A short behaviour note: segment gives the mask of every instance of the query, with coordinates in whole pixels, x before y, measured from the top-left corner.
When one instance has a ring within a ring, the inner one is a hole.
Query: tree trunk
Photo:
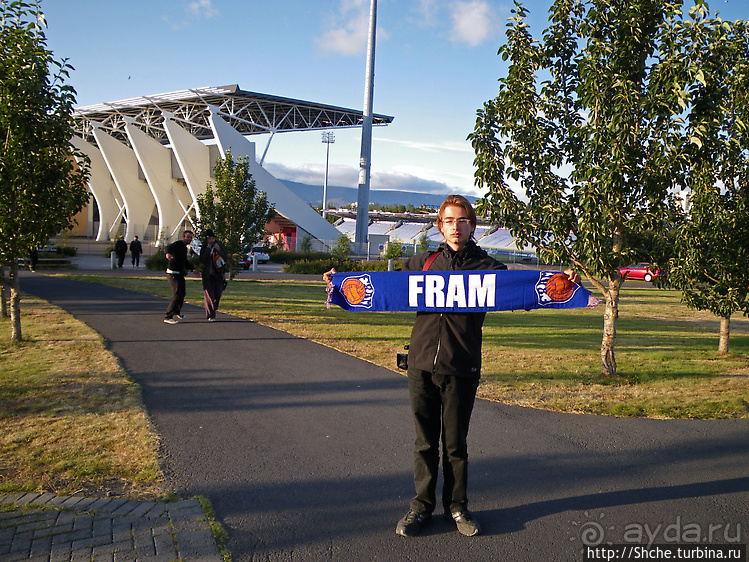
[[[6,279],[5,274],[5,267],[0,264],[0,317],[5,318],[9,317],[9,305],[8,301],[9,293],[9,285]]]
[[[719,355],[728,355],[729,351],[730,320],[730,316],[726,317],[721,317],[720,329],[719,346],[718,351]]]
[[[618,317],[619,283],[609,285],[609,290],[606,294],[606,308],[604,314],[603,336],[601,347],[601,374],[606,377],[616,377],[615,347],[616,335],[616,324]]]
[[[10,307],[11,329],[11,340],[19,342],[22,341],[21,323],[20,314],[20,286],[17,260],[11,260],[9,277],[10,287]]]

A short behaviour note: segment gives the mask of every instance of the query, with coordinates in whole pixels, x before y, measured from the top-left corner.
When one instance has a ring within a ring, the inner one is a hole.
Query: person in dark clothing
[[[118,269],[122,267],[128,248],[128,246],[123,237],[119,237],[115,244],[114,249],[115,253],[117,257],[117,263]]]
[[[409,395],[416,433],[414,452],[414,479],[416,494],[411,500],[409,511],[396,525],[396,534],[403,536],[416,536],[430,520],[436,507],[436,487],[441,457],[443,476],[442,502],[446,518],[453,521],[461,535],[472,536],[480,534],[480,525],[469,511],[467,490],[468,472],[467,436],[481,371],[482,329],[486,313],[445,313],[419,312],[412,330],[408,355],[408,377]],[[460,195],[450,195],[440,208],[436,225],[445,239],[436,252],[422,253],[405,260],[402,270],[407,271],[421,271],[425,269],[436,271],[507,269],[506,265],[492,258],[474,242],[473,237],[478,219],[469,201]],[[326,282],[336,270],[332,270],[323,275]],[[574,280],[576,276],[570,270],[568,274]]]
[[[472,536],[480,533],[480,526],[467,509],[467,467],[468,463],[467,440],[469,425],[480,377],[481,361],[482,328],[486,313],[418,313],[409,344],[408,369],[409,394],[416,431],[414,458],[414,476],[416,495],[411,501],[409,512],[398,523],[396,531],[399,535],[412,536],[419,533],[436,508],[436,487],[439,469],[441,439],[443,480],[442,499],[445,515],[454,520],[461,534]],[[476,270],[507,269],[506,265],[493,259],[472,240],[477,221],[476,215],[468,200],[460,196],[449,196],[440,208],[436,226],[445,238],[428,270]],[[423,253],[406,260],[403,266],[404,271],[422,271],[431,253]]]
[[[188,251],[193,252],[190,248],[193,238],[193,233],[187,229],[183,235],[182,239],[175,242],[169,245],[166,250],[166,257],[168,261],[167,276],[173,295],[165,314],[164,322],[170,324],[177,324],[183,317],[181,313],[181,309],[183,305],[186,291],[185,276],[190,269],[197,276],[197,272],[193,267],[188,258]]]
[[[29,260],[29,269],[33,272],[35,272],[35,269],[38,263],[38,251],[37,247],[35,247],[30,251]]]
[[[129,247],[131,254],[131,261],[133,267],[139,267],[139,260],[140,256],[143,252],[142,245],[138,238],[138,236],[134,236],[134,238],[131,242]]]
[[[216,238],[214,232],[208,228],[205,233],[206,238],[201,248],[199,257],[201,264],[201,274],[204,293],[204,306],[208,322],[215,322],[216,318],[216,313],[224,287],[224,273],[221,269],[219,259],[225,263],[227,259],[227,255],[225,250]]]

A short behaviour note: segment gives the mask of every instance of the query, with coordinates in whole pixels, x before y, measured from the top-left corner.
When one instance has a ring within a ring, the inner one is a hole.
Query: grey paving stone
[[[66,508],[74,509],[77,504],[81,502],[84,498],[79,496],[71,496],[59,505]]]
[[[0,504],[10,503],[15,505],[19,498],[23,497],[25,494],[23,491],[18,493],[12,493],[4,494],[0,495]]]
[[[46,505],[60,506],[66,501],[69,499],[69,496],[57,496],[49,501]]]
[[[177,547],[180,555],[184,558],[191,558],[199,556],[210,556],[219,554],[218,549],[213,541],[213,537],[209,530],[190,533],[177,533]]]
[[[159,502],[155,502],[152,508],[148,510],[149,511],[143,515],[149,517],[158,517],[163,515],[167,513],[166,504]]]
[[[128,502],[128,500],[112,499],[105,505],[98,509],[103,512],[110,513],[110,514],[116,511],[120,507]]]
[[[39,498],[42,494],[34,493],[26,493],[14,502],[17,505],[27,505],[33,502],[37,498]]]
[[[96,517],[92,522],[93,528],[93,535],[98,536],[102,535],[112,537],[112,529],[113,527],[111,518],[100,518]]]
[[[89,505],[87,509],[94,511],[103,511],[113,500],[109,498],[102,498],[98,499]]]
[[[57,535],[53,535],[52,538],[54,544],[62,542],[72,543],[75,541],[86,539],[90,539],[92,536],[92,530],[82,530],[72,531],[64,533]]]
[[[90,562],[92,555],[92,548],[90,547],[77,550],[73,550],[71,553],[71,562]]]
[[[142,517],[150,511],[157,505],[156,502],[133,502],[138,504],[129,512],[129,516],[134,517]]]
[[[89,511],[91,505],[99,500],[95,498],[81,498],[81,500],[75,505],[74,509],[77,511]]]
[[[55,498],[56,498],[56,495],[47,493],[42,493],[40,497],[34,500],[34,503],[37,504],[43,505],[48,503]]]
[[[46,537],[34,538],[31,544],[30,552],[31,556],[48,556],[51,549],[52,543],[52,538],[48,536]]]
[[[71,541],[71,545],[74,550],[81,548],[88,547],[86,546],[96,547],[109,544],[112,545],[112,538],[109,536],[100,535],[100,536],[89,537],[82,539]]]
[[[114,516],[123,516],[128,515],[140,505],[140,502],[134,501],[128,501],[123,504],[110,513]]]
[[[28,560],[28,552],[21,553],[17,552],[7,554],[3,559],[4,562],[16,562],[22,560]]]
[[[76,516],[73,522],[73,530],[89,529],[93,529],[93,516],[87,513],[83,513]]]
[[[112,534],[114,542],[132,541],[132,534],[131,525],[128,523],[125,525],[113,521]]]
[[[177,556],[177,551],[174,539],[171,534],[161,533],[153,537],[155,549],[157,555],[168,555]]]
[[[155,554],[155,550],[153,538],[150,527],[142,527],[138,528],[134,528],[133,537],[134,548],[137,550],[141,550]]]

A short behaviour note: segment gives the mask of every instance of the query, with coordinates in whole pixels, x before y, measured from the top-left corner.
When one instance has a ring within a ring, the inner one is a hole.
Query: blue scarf
[[[580,285],[572,283],[564,273],[550,271],[515,270],[478,270],[474,271],[358,272],[333,274],[327,301],[349,311],[408,311],[431,312],[482,312],[516,310],[528,310],[542,308],[579,308],[596,306],[599,301]]]

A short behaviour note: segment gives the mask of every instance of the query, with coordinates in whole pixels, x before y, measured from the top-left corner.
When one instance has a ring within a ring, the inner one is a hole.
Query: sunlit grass
[[[139,387],[129,379],[111,353],[106,350],[99,335],[55,306],[29,296],[22,298],[22,314],[25,341],[15,345],[7,339],[0,339],[0,479],[0,492],[44,490],[62,494],[107,492],[116,496],[153,498],[162,496],[163,476],[157,462],[156,439],[141,403]],[[9,320],[2,319],[0,329],[9,332]]]

